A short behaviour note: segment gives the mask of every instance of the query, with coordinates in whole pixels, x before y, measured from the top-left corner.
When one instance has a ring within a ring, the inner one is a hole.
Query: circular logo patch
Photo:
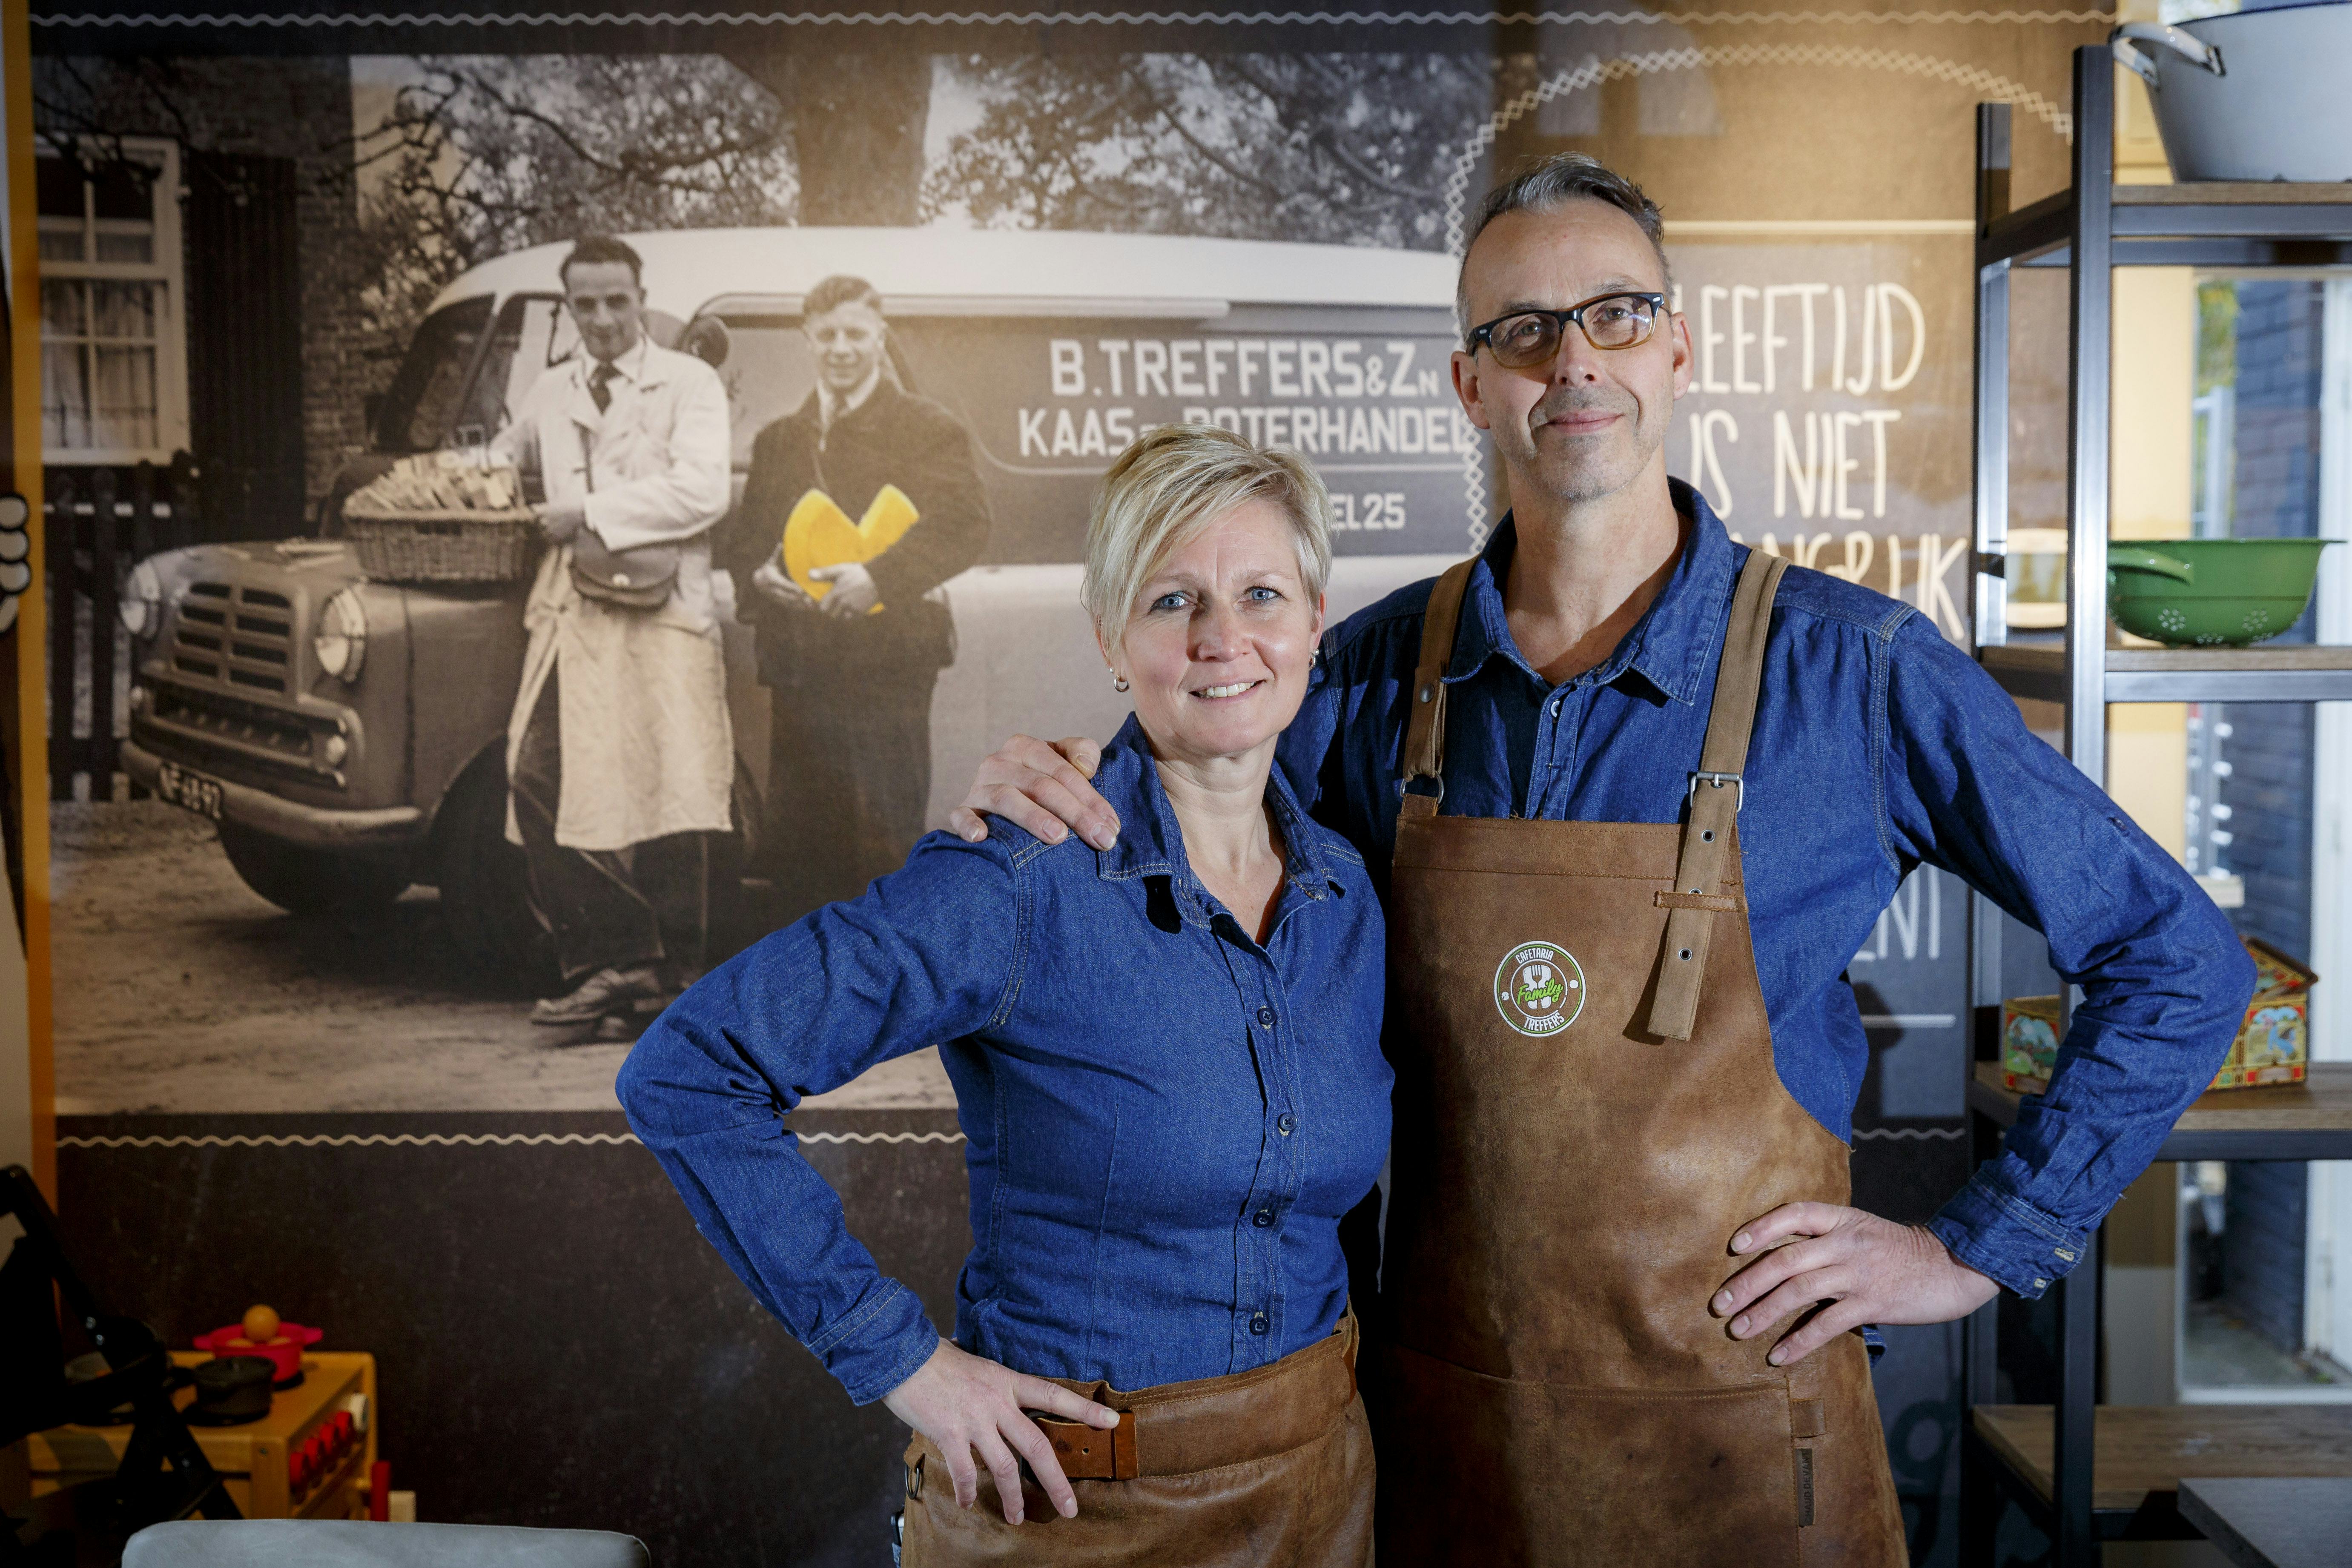
[[[1575,958],[1563,948],[1546,942],[1526,942],[1511,950],[1497,967],[1494,985],[1495,1003],[1505,1022],[1517,1031],[1531,1037],[1546,1037],[1567,1028],[1580,1014],[1585,998],[1584,976]]]

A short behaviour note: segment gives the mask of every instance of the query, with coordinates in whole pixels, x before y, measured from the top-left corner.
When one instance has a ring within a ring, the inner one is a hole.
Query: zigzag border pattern
[[[585,1133],[492,1134],[404,1134],[68,1136],[56,1140],[58,1149],[261,1148],[596,1146],[628,1146],[641,1143],[634,1134]],[[802,1142],[822,1143],[956,1143],[965,1141],[959,1132],[811,1132],[797,1133]]]
[[[1904,1141],[1958,1140],[1966,1136],[1965,1129],[1855,1129],[1853,1133],[1854,1141],[1874,1140]]]
[[[271,15],[212,14],[152,16],[118,13],[97,16],[33,16],[33,27],[144,27],[355,28],[539,26],[1550,26],[1591,24],[1904,26],[1925,25],[2113,25],[2116,14],[2104,11],[2007,12],[1977,10],[1927,12],[1809,11],[1757,13],[1416,11],[1389,14],[1292,12],[1044,13],[948,13],[934,15],[840,13],[776,15],[772,13],[456,13],[430,16],[383,14]]]

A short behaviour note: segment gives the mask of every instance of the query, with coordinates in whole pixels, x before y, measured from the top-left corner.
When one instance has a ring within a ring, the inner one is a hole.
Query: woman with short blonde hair
[[[1108,471],[1089,519],[1080,600],[1098,628],[1123,626],[1145,578],[1172,552],[1246,501],[1262,499],[1276,505],[1292,528],[1301,583],[1319,605],[1330,571],[1329,496],[1319,476],[1299,456],[1286,449],[1256,447],[1236,434],[1213,425],[1176,424],[1156,427],[1128,447]]]
[[[1211,427],[1179,425],[1145,435],[1108,470],[1089,526],[1083,594],[1109,675],[1135,707],[1093,779],[1128,826],[1110,849],[1034,839],[1004,824],[980,844],[935,832],[859,900],[825,907],[716,970],[673,1005],[635,1047],[618,1084],[630,1120],[731,1267],[861,1404],[879,1398],[910,1426],[903,1560],[912,1568],[1147,1561],[1234,1568],[1364,1568],[1371,1562],[1372,1454],[1353,1373],[1356,1342],[1338,1225],[1372,1190],[1388,1145],[1391,1075],[1380,1049],[1384,943],[1381,912],[1359,855],[1307,816],[1273,763],[1276,742],[1307,694],[1330,562],[1328,495],[1303,461]],[[960,1277],[952,1342],[845,1231],[838,1197],[798,1155],[782,1112],[881,1061],[939,1043],[967,1142],[973,1248]]]

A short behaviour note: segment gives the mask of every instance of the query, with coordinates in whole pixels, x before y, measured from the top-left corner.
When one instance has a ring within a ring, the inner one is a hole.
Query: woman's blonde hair
[[[1316,471],[1292,451],[1257,447],[1235,433],[1211,425],[1172,424],[1156,427],[1135,441],[1113,462],[1096,498],[1088,526],[1081,600],[1111,648],[1117,649],[1142,586],[1173,553],[1203,530],[1247,501],[1263,499],[1275,502],[1293,524],[1301,579],[1310,604],[1319,601],[1330,574],[1329,496]]]

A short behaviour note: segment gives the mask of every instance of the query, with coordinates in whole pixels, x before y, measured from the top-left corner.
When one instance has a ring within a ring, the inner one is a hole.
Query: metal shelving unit
[[[2104,45],[2078,49],[2074,63],[2074,138],[2070,188],[2020,210],[2010,211],[2010,108],[1980,104],[1978,123],[1978,268],[1974,617],[1980,663],[2013,696],[2063,704],[2064,751],[2075,766],[2104,785],[2105,705],[2112,702],[2352,700],[2352,647],[2317,647],[2200,650],[2109,649],[2107,643],[2112,268],[2120,266],[2320,267],[2352,263],[2352,186],[2251,183],[2117,186],[2114,182],[2115,68]],[[1964,1336],[1961,1562],[1990,1563],[2000,1497],[2015,1499],[2051,1534],[2055,1568],[2093,1568],[2103,1539],[2196,1538],[2165,1491],[2093,1467],[2098,1436],[2146,1461],[2133,1475],[2162,1475],[2171,1406],[2096,1411],[2101,1246],[2053,1288],[2060,1323],[2056,1406],[1996,1406],[1997,1307],[1990,1304],[1969,1319]],[[2008,521],[2010,286],[2016,267],[2067,268],[2070,293],[2066,628],[2063,647],[2010,645],[2004,575]],[[2186,1114],[2156,1159],[2352,1159],[2352,1065],[2315,1068],[2311,1085],[2210,1095]],[[2019,1104],[1980,1065],[1968,1089],[1972,1147],[1978,1162],[1993,1157]],[[1977,898],[1970,918],[1972,1004],[2000,1005],[1999,912]],[[2171,1474],[2230,1475],[2230,1458],[2192,1435],[2178,1439],[2203,1468]],[[2347,1422],[2346,1470],[2304,1473],[2352,1473],[2352,1422]]]

